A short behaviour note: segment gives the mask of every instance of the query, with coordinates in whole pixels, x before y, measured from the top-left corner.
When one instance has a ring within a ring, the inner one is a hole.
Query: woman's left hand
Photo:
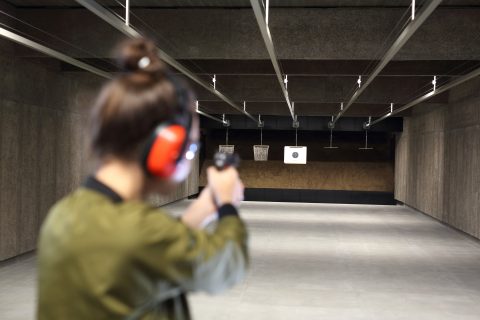
[[[208,187],[205,187],[202,191],[199,196],[189,207],[186,212],[182,215],[181,220],[187,225],[192,228],[201,229],[205,219],[209,218],[216,213],[217,209],[214,203],[213,195]]]

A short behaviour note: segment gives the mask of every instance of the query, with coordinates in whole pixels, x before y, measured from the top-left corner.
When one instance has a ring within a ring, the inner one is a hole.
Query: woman
[[[143,200],[153,192],[168,193],[187,177],[199,137],[199,121],[193,108],[192,96],[166,68],[163,62],[157,57],[154,45],[146,40],[133,40],[122,46],[119,61],[125,72],[107,84],[99,96],[92,112],[89,141],[92,152],[99,164],[96,170],[83,186],[57,203],[51,210],[41,229],[38,256],[38,318],[42,320],[70,319],[190,319],[185,293],[191,291],[219,292],[235,284],[243,278],[247,265],[247,231],[237,212],[237,203],[244,189],[234,167],[219,171],[210,167],[208,171],[208,185],[180,219],[174,219],[160,210],[150,206]],[[218,226],[210,233],[201,230],[204,221],[212,219],[212,215],[218,215]]]

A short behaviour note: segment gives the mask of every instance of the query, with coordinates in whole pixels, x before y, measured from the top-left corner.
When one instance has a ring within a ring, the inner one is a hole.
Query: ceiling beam
[[[196,101],[196,112],[199,114],[204,116],[205,117],[215,121],[223,124],[224,125],[228,125],[228,123],[226,120],[220,119],[214,116],[200,110],[199,111],[200,104],[199,106],[199,101]]]
[[[461,77],[457,78],[449,83],[444,85],[443,86],[424,95],[401,107],[388,113],[380,118],[375,120],[370,123],[365,123],[364,127],[369,128],[378,123],[392,116],[404,111],[437,95],[453,88],[480,75],[480,68],[478,68],[473,71]]]
[[[295,120],[294,110],[293,109],[286,86],[283,81],[282,74],[273,42],[268,25],[266,21],[265,15],[260,4],[260,0],[250,0],[260,31],[269,55],[271,61],[274,68],[277,79],[282,91],[291,115],[292,119]]]
[[[299,116],[297,120],[303,124],[299,130],[304,131],[329,132],[328,124],[328,119],[332,116],[317,116],[313,117],[307,116]],[[295,130],[292,126],[291,119],[289,113],[282,116],[261,116],[264,123],[264,130],[273,131],[286,131]],[[340,120],[335,129],[336,131],[364,133],[363,123],[365,118],[352,117],[346,116]],[[403,118],[397,117],[393,117],[383,122],[369,131],[374,132],[401,132],[403,129]],[[230,125],[230,129],[239,130],[258,130],[257,126],[240,115],[233,115],[229,117]],[[205,118],[201,118],[201,127],[204,129],[224,129],[223,125]]]
[[[442,0],[432,0],[427,4],[425,5],[423,9],[413,21],[412,19],[399,36],[381,59],[367,79],[364,84],[360,85],[358,89],[354,93],[342,110],[335,116],[331,122],[333,127],[338,120],[351,106],[384,68],[393,58],[397,53],[425,21],[438,6]]]
[[[66,55],[62,53],[47,47],[14,33],[9,31],[2,27],[0,27],[0,36],[6,38],[19,44],[42,53],[48,56],[55,58],[79,68],[97,75],[104,78],[109,79],[113,78],[111,74],[109,73],[82,62],[81,61]]]
[[[55,58],[64,62],[75,66],[91,73],[107,79],[112,79],[115,77],[110,73],[104,71],[57,51],[30,40],[14,33],[9,31],[2,27],[0,27],[0,36],[4,37],[21,45],[25,46],[42,53],[48,56]],[[201,115],[216,121],[223,123],[225,123],[224,121],[197,109],[196,112]]]
[[[158,54],[162,60],[204,88],[224,101],[229,105],[249,118],[258,124],[257,119],[245,111],[229,98],[225,95],[206,82],[161,49],[157,47]],[[95,1],[91,0],[75,0],[80,4],[119,31],[131,38],[142,38],[142,35],[132,27],[128,25]]]
[[[219,76],[276,76],[270,60],[207,59],[180,60],[179,62],[191,70],[199,69],[194,73],[204,79],[212,74]],[[291,77],[325,77],[329,76],[342,77],[358,77],[358,75],[367,76],[369,74],[362,74],[369,63],[367,60],[353,60],[349,61],[343,60],[282,60],[283,71]],[[377,77],[412,77],[455,76],[464,74],[463,70],[456,69],[461,64],[468,65],[476,65],[480,60],[433,60],[427,61],[423,60],[401,61],[392,60],[382,71]],[[113,67],[115,59],[109,58],[94,58],[68,54],[87,63],[97,65],[110,72],[114,72],[118,69]],[[34,58],[38,56],[28,52],[18,52],[23,57]],[[74,68],[68,68],[65,66],[63,70],[74,71]]]

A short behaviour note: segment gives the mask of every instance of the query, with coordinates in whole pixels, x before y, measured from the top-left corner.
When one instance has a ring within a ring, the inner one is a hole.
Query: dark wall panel
[[[56,150],[57,140],[59,137],[58,132],[59,122],[58,111],[47,108],[42,108],[40,111],[40,125],[38,133],[40,146],[38,155],[37,168],[39,174],[38,181],[40,197],[38,203],[38,219],[39,223],[37,227],[38,229],[40,226],[40,222],[44,220],[49,209],[55,202],[57,199],[56,188],[57,174],[57,163]]]
[[[427,108],[417,108],[411,117],[405,120],[403,133],[399,136],[396,151],[395,178],[395,198],[409,205],[480,239],[480,110],[479,81],[473,81],[451,91],[451,100],[449,104],[443,107],[431,109]],[[472,85],[476,86],[476,90],[472,90]]]
[[[473,98],[468,98],[452,103],[448,112],[452,114],[451,119],[447,127],[447,133],[446,146],[448,154],[446,165],[448,179],[446,185],[445,201],[446,215],[445,220],[449,223],[470,234],[480,238],[480,120],[480,98],[477,91],[477,95]]]
[[[78,187],[92,168],[85,149],[85,133],[88,110],[103,81],[96,76],[84,73],[61,73],[55,68],[25,59],[14,58],[13,54],[0,49],[0,215],[0,261],[35,249],[40,227],[52,205],[61,198]],[[153,204],[160,205],[181,199],[198,192],[198,162],[194,162],[192,177],[171,194]]]
[[[18,138],[21,118],[18,111],[19,104],[13,102],[3,103],[2,110],[2,115],[0,119],[2,132],[0,136],[1,141],[0,190],[0,257],[9,257],[15,255],[19,250],[17,235],[18,217],[17,213],[18,205],[17,201],[20,188],[18,181],[18,171],[11,169],[16,167],[19,159],[19,149]]]
[[[407,176],[409,168],[408,166],[409,162],[408,159],[409,151],[407,138],[407,134],[399,134],[397,137],[396,147],[395,162],[395,173],[394,186],[395,198],[404,202],[406,201],[407,189]],[[407,121],[403,123],[407,126]]]
[[[445,148],[444,138],[445,114],[446,107],[430,109],[416,111],[413,116],[404,121],[404,130],[398,139],[396,157],[396,187],[395,194],[397,199],[408,204],[441,220],[443,216],[444,209],[443,207]]]
[[[39,109],[28,105],[21,105],[18,111],[20,115],[19,138],[19,157],[16,171],[18,175],[18,183],[20,187],[17,196],[18,208],[17,235],[18,251],[25,252],[34,249],[36,244],[37,237],[38,215],[32,213],[38,211],[38,202],[40,195],[38,191],[39,176],[37,168],[38,155],[38,151],[41,146],[38,135],[39,125]]]

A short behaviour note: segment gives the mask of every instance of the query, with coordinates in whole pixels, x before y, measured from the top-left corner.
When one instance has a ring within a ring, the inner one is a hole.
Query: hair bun
[[[158,57],[156,48],[152,41],[141,39],[136,39],[134,40],[128,40],[121,45],[119,49],[118,60],[118,64],[121,70],[128,72],[143,72],[160,75],[164,75],[167,70],[165,63]]]

